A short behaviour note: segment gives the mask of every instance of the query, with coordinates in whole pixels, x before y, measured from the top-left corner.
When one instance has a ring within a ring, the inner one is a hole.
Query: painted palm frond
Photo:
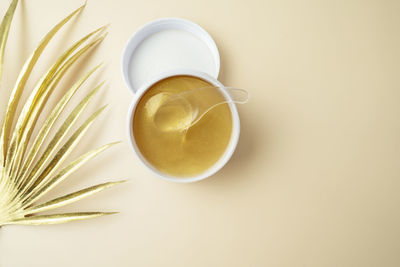
[[[79,58],[101,42],[106,35],[105,26],[95,30],[76,42],[62,54],[44,74],[35,85],[25,103],[20,103],[22,93],[25,89],[26,83],[36,63],[50,41],[66,23],[85,7],[81,6],[52,28],[42,40],[24,64],[11,93],[0,130],[0,226],[10,224],[26,224],[30,225],[62,223],[77,220],[92,218],[113,213],[101,212],[84,212],[44,215],[37,214],[64,206],[99,192],[122,182],[110,182],[97,185],[66,195],[44,203],[39,203],[42,197],[63,181],[85,163],[115,143],[108,144],[83,155],[63,167],[61,166],[100,113],[103,111],[104,107],[97,110],[85,121],[72,132],[72,127],[77,124],[80,116],[101,87],[102,83],[89,92],[61,122],[59,128],[55,130],[55,123],[60,120],[64,109],[74,95],[100,66],[94,67],[74,84],[64,95],[50,113],[42,125],[38,125],[38,119],[42,114],[43,109],[60,80]],[[3,71],[3,60],[6,43],[11,23],[18,1],[13,0],[0,25],[0,79]],[[38,133],[33,135],[34,128],[38,128]],[[19,104],[22,108],[21,112],[17,113]]]

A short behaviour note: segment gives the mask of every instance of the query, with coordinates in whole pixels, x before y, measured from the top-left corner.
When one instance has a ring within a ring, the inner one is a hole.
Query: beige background
[[[94,210],[121,211],[119,215],[63,225],[40,227],[7,226],[0,229],[0,266],[333,266],[400,266],[400,179],[400,104],[400,2],[387,0],[290,1],[286,0],[195,0],[146,1],[126,0],[91,0],[83,13],[65,28],[42,59],[35,77],[65,48],[76,38],[102,24],[110,22],[109,36],[97,51],[87,58],[81,68],[75,68],[69,77],[77,78],[79,73],[104,59],[107,67],[89,85],[106,78],[108,87],[89,109],[109,102],[108,113],[102,116],[76,151],[76,155],[109,141],[122,140],[122,144],[109,150],[74,175],[54,192],[56,196],[90,184],[113,179],[129,178],[131,182],[66,208],[61,211]],[[224,84],[248,89],[252,95],[251,103],[239,107],[242,123],[242,135],[237,151],[226,167],[212,178],[198,183],[185,185],[162,182],[142,167],[131,153],[125,131],[125,118],[132,96],[123,83],[120,71],[120,55],[127,40],[138,27],[150,20],[168,16],[178,16],[197,22],[210,32],[219,46],[222,64],[220,79]],[[0,103],[3,112],[7,94],[25,58],[49,28],[65,15],[80,5],[82,1],[23,0],[18,7],[7,47],[6,68]],[[5,11],[8,1],[0,3],[1,12]]]

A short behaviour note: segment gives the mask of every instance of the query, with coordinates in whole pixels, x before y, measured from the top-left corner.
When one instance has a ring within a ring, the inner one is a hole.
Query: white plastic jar
[[[136,143],[132,125],[137,104],[146,91],[159,81],[170,77],[183,75],[192,76],[203,80],[219,88],[225,98],[232,99],[221,83],[217,80],[220,67],[220,61],[218,49],[210,35],[197,24],[183,19],[175,18],[167,18],[151,22],[142,27],[130,38],[122,55],[122,72],[126,85],[134,95],[133,100],[128,113],[127,122],[128,136],[134,153],[142,164],[148,169],[159,177],[168,181],[185,183],[199,181],[211,176],[221,169],[230,159],[236,148],[240,133],[240,121],[236,106],[231,100],[228,104],[232,115],[232,134],[228,145],[223,155],[214,165],[202,173],[189,177],[179,177],[171,176],[161,172],[149,163],[141,153]]]

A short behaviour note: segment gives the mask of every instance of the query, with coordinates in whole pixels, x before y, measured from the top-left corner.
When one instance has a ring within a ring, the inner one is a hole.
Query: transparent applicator
[[[231,103],[244,104],[248,102],[249,98],[249,94],[246,90],[236,88],[211,86],[209,87],[205,87],[193,89],[176,94],[167,92],[162,92],[153,96],[146,102],[145,107],[147,114],[152,120],[155,126],[162,131],[169,132],[185,132],[200,121],[208,112],[222,104]],[[216,91],[221,94],[221,98],[210,98],[206,96],[214,93]],[[229,98],[223,96],[221,90],[223,90],[231,97]]]

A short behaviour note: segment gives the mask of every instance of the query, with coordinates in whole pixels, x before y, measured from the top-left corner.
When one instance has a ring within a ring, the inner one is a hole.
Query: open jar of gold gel
[[[134,95],[127,119],[128,134],[134,152],[143,165],[161,178],[172,182],[192,182],[201,180],[211,176],[223,167],[229,160],[237,145],[240,132],[240,123],[237,109],[225,87],[217,80],[220,66],[219,53],[214,41],[206,31],[196,24],[186,20],[175,18],[168,18],[150,22],[137,31],[128,42],[122,57],[122,70],[125,83]],[[216,88],[216,90],[205,90],[193,100],[193,105],[205,105],[216,102],[226,102],[210,110],[193,125],[181,128],[177,127],[184,123],[184,118],[192,118],[193,108],[189,105],[170,105],[165,109],[165,104],[168,100],[198,88]],[[162,116],[160,110],[164,106]]]

